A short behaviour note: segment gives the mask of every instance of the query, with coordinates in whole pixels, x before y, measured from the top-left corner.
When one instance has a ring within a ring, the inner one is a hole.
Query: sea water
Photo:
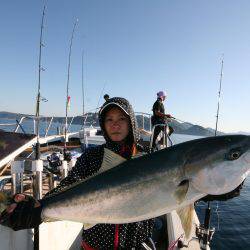
[[[34,125],[35,127],[34,121],[30,119],[25,119],[27,120],[23,120],[23,121],[17,132],[23,133],[24,132],[27,134],[35,134],[35,130]],[[16,129],[17,124],[16,120],[12,119],[0,119],[0,125],[1,123],[0,129],[10,132],[14,132],[15,127]],[[52,122],[47,135],[50,135],[57,134],[58,131],[63,131],[64,123],[56,122]],[[39,132],[40,136],[44,136],[49,125],[49,120],[47,121],[41,121],[39,125]],[[75,124],[71,124],[69,127],[69,132],[74,132],[79,131],[82,127],[82,125]],[[7,125],[9,124],[14,124],[11,126]],[[68,119],[68,123],[70,122]]]
[[[222,250],[231,250],[250,249],[250,176],[245,181],[242,189],[239,196],[227,201],[220,201],[218,202],[214,201],[210,203],[211,211],[211,227],[215,227],[215,233],[212,240],[211,245],[211,249]],[[207,203],[200,202],[196,208],[197,213],[201,223],[204,221],[205,210],[207,207]]]

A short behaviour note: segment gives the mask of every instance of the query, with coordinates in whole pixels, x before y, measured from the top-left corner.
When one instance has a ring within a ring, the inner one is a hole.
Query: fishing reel
[[[65,160],[68,162],[70,162],[72,158],[72,155],[70,151],[66,150],[65,149],[63,153],[64,157],[64,161]]]
[[[196,235],[198,239],[202,250],[206,250],[209,245],[210,245],[210,241],[211,241],[213,236],[215,232],[215,228],[208,228],[208,229],[202,224],[198,225],[200,226],[196,225]]]
[[[47,168],[50,172],[57,175],[60,174],[60,166],[62,165],[62,161],[60,155],[58,153],[54,152],[49,156],[47,158],[49,165]]]

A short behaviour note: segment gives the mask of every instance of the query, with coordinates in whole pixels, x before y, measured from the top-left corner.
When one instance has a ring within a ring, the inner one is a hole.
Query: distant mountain
[[[0,119],[19,119],[24,116],[26,117],[30,117],[31,115],[24,114],[18,113],[8,112],[4,111],[0,111]]]
[[[237,134],[250,135],[250,132],[246,132],[241,131],[237,132]]]
[[[181,123],[175,120],[173,120],[168,124],[173,127],[175,133],[180,134],[198,135],[201,136],[212,136],[215,134],[214,129],[209,128],[205,128],[201,126],[192,124],[187,122]],[[87,125],[91,124],[95,126],[99,126],[99,124],[98,117],[96,113],[88,113],[87,112],[86,117],[79,116],[75,116],[72,123],[75,124],[83,124],[84,119]],[[33,115],[22,114],[18,113],[14,113],[2,111],[0,111],[0,119],[15,119],[19,120],[22,116],[30,117],[31,120],[33,116]],[[139,127],[143,127],[148,130],[150,129],[150,121],[148,117],[144,117],[144,120],[142,115],[138,115],[136,116],[138,124]],[[53,121],[55,122],[64,123],[65,121],[65,117],[54,117]],[[47,120],[51,117],[41,117],[42,122],[43,121]],[[68,119],[69,123],[73,117],[69,117]],[[225,133],[219,132],[216,134],[221,135]]]
[[[186,133],[192,135],[198,135],[211,136],[215,134],[213,133],[209,130],[208,130],[205,128],[201,126],[197,125],[193,125],[193,126],[185,130]]]

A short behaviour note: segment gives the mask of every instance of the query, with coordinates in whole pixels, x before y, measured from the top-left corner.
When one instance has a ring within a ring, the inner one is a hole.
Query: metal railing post
[[[13,195],[17,193],[22,193],[23,191],[23,181],[24,165],[24,161],[13,161],[11,165],[11,169],[12,183],[12,193]]]
[[[47,128],[46,127],[45,136],[46,137],[50,128],[54,117],[51,117],[51,119]]]
[[[14,130],[15,134],[17,132],[22,122],[26,117],[21,117],[20,121],[18,122],[16,128]]]

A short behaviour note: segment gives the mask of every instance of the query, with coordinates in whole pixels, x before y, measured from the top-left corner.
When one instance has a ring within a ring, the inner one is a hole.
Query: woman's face
[[[105,130],[108,136],[112,141],[119,142],[124,140],[127,136],[129,132],[129,119],[127,115],[117,107],[113,107],[115,108],[112,108],[107,112],[105,117],[104,124]]]

